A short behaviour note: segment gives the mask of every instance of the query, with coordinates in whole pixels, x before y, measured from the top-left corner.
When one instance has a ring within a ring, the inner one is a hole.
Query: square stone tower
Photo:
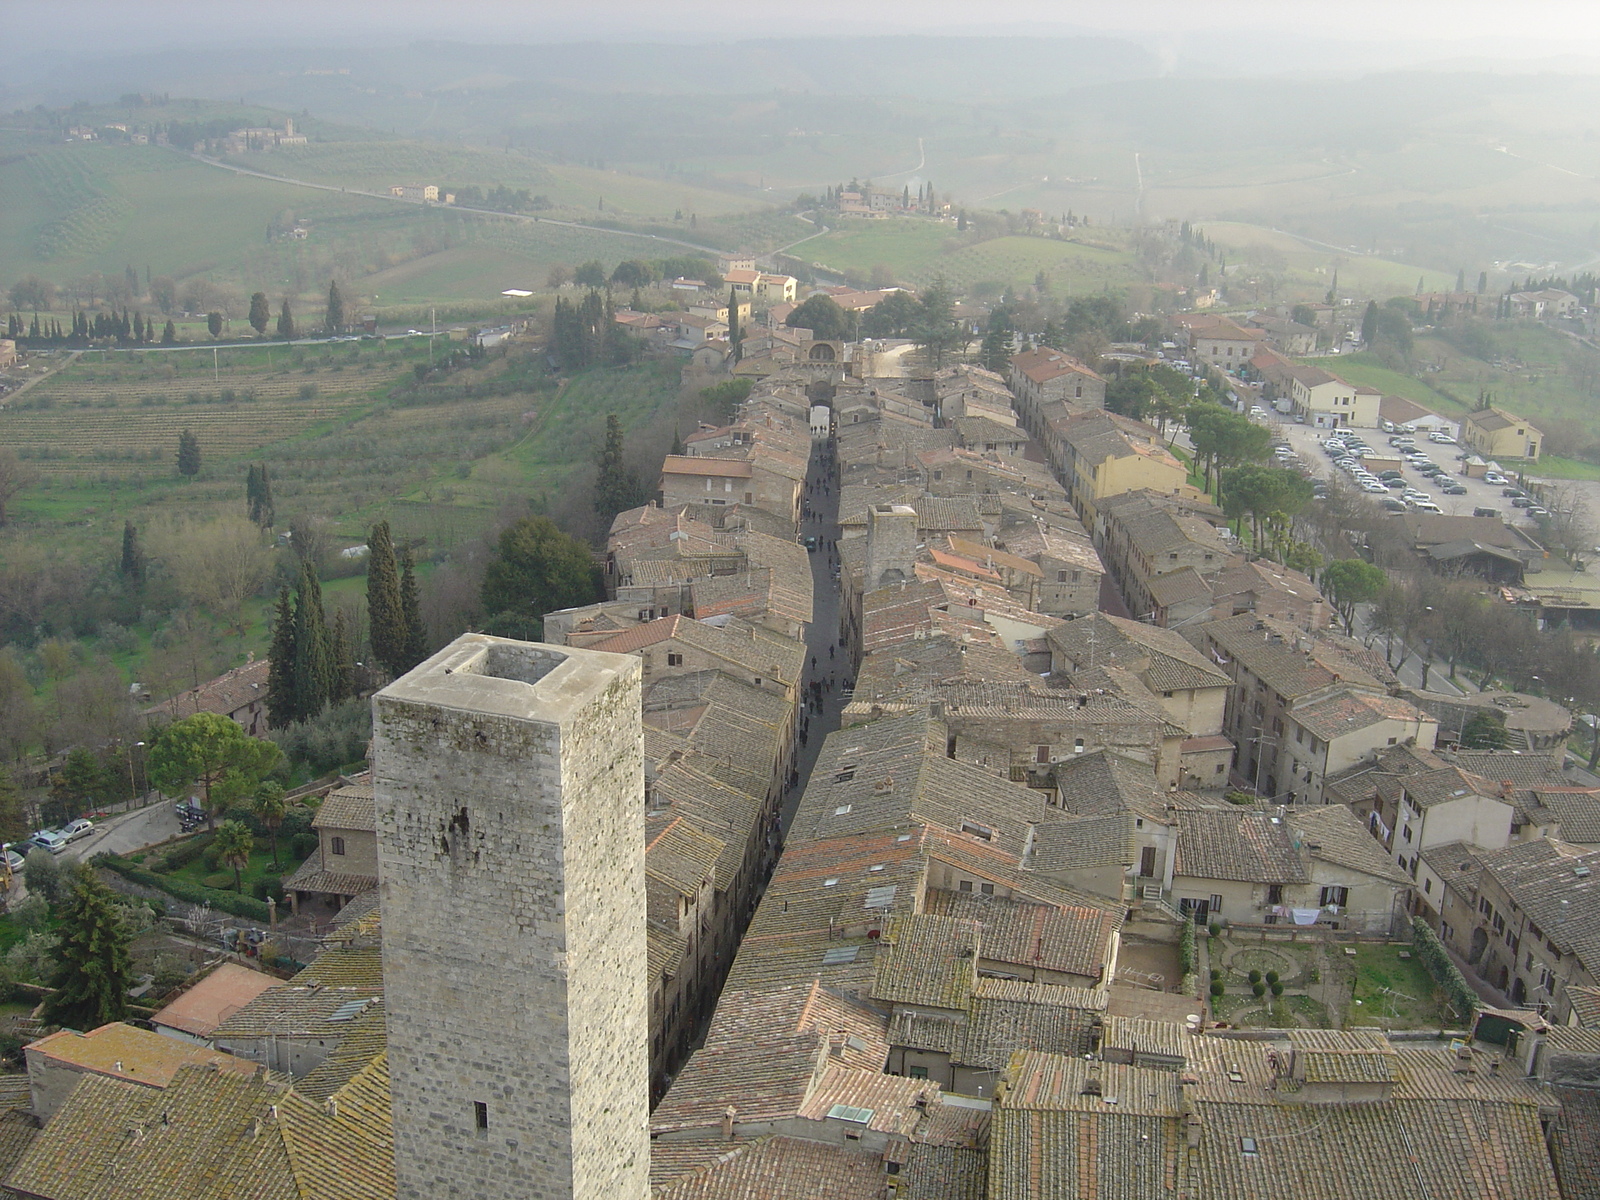
[[[912,506],[894,504],[875,504],[868,509],[867,550],[864,584],[864,591],[868,592],[913,579],[918,543],[918,514]]]
[[[640,662],[634,657],[467,634],[374,696],[373,754],[397,1193],[400,1200],[644,1200],[648,1195],[648,1059]]]

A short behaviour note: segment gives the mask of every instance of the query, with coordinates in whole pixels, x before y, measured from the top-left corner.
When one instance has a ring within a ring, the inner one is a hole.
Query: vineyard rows
[[[192,376],[131,382],[86,379],[68,373],[41,383],[30,392],[30,403],[46,397],[59,406],[80,403],[100,404],[110,397],[122,405],[137,405],[145,399],[158,400],[164,397],[170,404],[181,405],[191,396],[200,397],[203,403],[214,403],[220,392],[231,390],[238,400],[247,403],[296,397],[307,382],[313,382],[319,392],[344,393],[364,391],[368,381],[361,379],[348,380],[350,387],[334,385],[325,380],[307,380],[304,376],[283,374],[234,376],[217,382],[207,376]]]
[[[73,409],[69,414],[56,410],[25,410],[0,413],[0,440],[41,469],[52,474],[104,469],[105,465],[127,463],[128,470],[175,455],[179,431],[193,429],[206,456],[225,458],[294,436],[319,423],[348,414],[353,404],[349,398],[287,403],[176,406],[172,408]]]

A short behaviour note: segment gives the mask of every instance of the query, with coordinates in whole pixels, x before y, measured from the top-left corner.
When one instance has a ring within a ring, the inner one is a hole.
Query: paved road
[[[93,833],[71,845],[62,857],[69,860],[86,860],[100,853],[128,854],[178,835],[182,831],[171,801],[162,800],[128,813],[115,815],[97,823]]]
[[[820,546],[810,557],[813,575],[813,619],[807,633],[808,655],[802,701],[802,727],[806,732],[797,760],[798,782],[785,798],[781,820],[786,833],[827,734],[837,729],[845,702],[843,695],[848,660],[846,648],[840,647],[840,589],[832,574],[837,558],[831,550]],[[807,477],[807,499],[813,513],[802,524],[802,536],[815,535],[824,545],[839,538],[838,513],[839,486],[833,476],[832,452],[824,447],[813,451]],[[820,711],[809,706],[813,679],[824,684]],[[811,659],[816,658],[817,666],[811,667]],[[831,689],[825,686],[832,679]]]

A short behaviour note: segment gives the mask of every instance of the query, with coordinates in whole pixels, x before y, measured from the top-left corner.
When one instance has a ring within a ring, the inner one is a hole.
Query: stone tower
[[[383,950],[397,1186],[399,1200],[469,1197],[479,1200],[644,1200],[648,1195],[648,1061],[640,664],[634,657],[467,634],[374,696],[373,757],[381,883]]]
[[[907,505],[875,504],[868,511],[867,551],[864,586],[867,592],[913,578],[918,536],[918,516],[915,509]]]

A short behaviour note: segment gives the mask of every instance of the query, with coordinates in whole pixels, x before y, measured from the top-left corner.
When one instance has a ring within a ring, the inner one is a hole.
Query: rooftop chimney
[[[734,1136],[734,1128],[736,1113],[735,1105],[730,1104],[725,1108],[722,1119],[721,1128],[724,1140],[732,1140]]]

